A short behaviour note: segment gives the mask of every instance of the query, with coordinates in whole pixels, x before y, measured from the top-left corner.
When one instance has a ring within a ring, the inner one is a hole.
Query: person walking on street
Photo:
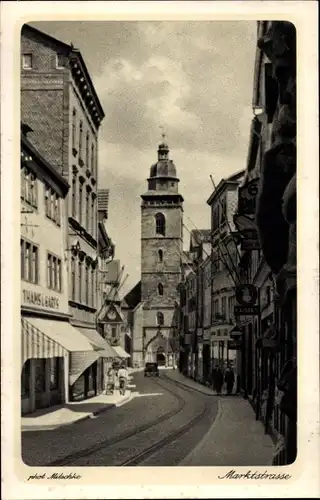
[[[113,394],[115,386],[115,369],[114,371],[113,367],[110,367],[107,373],[107,382],[106,387],[105,394]]]
[[[215,381],[215,386],[218,397],[219,396],[221,395],[221,392],[224,380],[223,373],[220,367],[219,367],[216,372]]]
[[[211,374],[211,379],[212,387],[215,392],[216,389],[216,383],[217,371],[216,367],[213,367]]]
[[[118,371],[119,388],[120,394],[121,395],[125,395],[127,382],[128,380],[128,372],[125,365],[123,365]]]
[[[229,366],[227,370],[225,376],[225,380],[227,389],[227,393],[229,396],[232,392],[235,380],[235,377],[233,369]]]

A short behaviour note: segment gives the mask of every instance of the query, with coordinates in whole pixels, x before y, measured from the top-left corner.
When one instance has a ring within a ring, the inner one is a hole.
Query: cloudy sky
[[[184,222],[189,229],[210,227],[210,212],[206,201],[212,191],[210,173],[216,184],[223,178],[245,167],[250,123],[253,115],[251,107],[256,36],[256,23],[235,21],[185,22],[107,22],[51,22],[31,23],[37,28],[80,49],[89,71],[106,115],[100,132],[99,159],[99,187],[110,187],[110,202],[108,230],[116,245],[116,257],[120,259],[129,276],[121,292],[127,292],[140,278],[140,196],[146,189],[146,182],[151,164],[157,160],[157,147],[161,137],[160,125],[165,125],[171,157],[175,162],[180,180],[180,190],[185,200]],[[184,248],[188,247],[189,233],[185,229]]]

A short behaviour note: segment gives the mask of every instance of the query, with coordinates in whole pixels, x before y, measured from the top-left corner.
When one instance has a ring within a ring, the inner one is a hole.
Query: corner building
[[[65,255],[64,264],[68,270],[70,323],[92,343],[101,345],[101,338],[96,330],[98,257],[97,252],[97,192],[98,174],[97,155],[99,126],[104,117],[104,113],[82,56],[79,50],[52,37],[26,24],[22,27],[21,40],[21,120],[32,129],[32,140],[35,147],[67,182],[71,186],[68,194],[66,215],[67,237],[64,251]],[[102,390],[102,360],[88,353],[83,355],[71,354],[71,363],[73,367],[71,377],[70,398],[75,401],[93,396]]]
[[[160,365],[172,365],[174,357],[170,343],[171,335],[174,328],[174,313],[178,296],[178,287],[181,277],[181,262],[183,227],[183,198],[177,189],[179,181],[174,163],[169,158],[169,146],[165,143],[161,143],[158,149],[158,161],[151,167],[148,181],[148,191],[142,195],[141,214],[141,299],[143,306],[143,328],[141,358],[136,361],[156,362]]]

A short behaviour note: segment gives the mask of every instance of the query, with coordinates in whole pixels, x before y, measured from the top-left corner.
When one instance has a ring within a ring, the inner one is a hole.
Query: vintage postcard
[[[317,6],[315,2],[26,2],[5,2],[1,7],[1,55],[2,345],[3,461],[4,497],[9,500],[47,498],[314,497],[320,495],[318,275],[318,155]]]

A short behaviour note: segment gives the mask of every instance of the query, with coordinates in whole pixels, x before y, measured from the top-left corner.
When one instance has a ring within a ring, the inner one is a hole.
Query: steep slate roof
[[[141,281],[139,281],[123,299],[122,303],[122,307],[127,307],[130,309],[134,309],[141,301]]]

